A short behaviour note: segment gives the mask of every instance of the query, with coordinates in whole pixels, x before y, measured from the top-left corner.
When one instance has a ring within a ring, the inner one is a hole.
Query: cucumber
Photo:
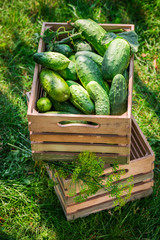
[[[75,54],[75,58],[77,58],[79,56],[85,56],[91,58],[96,64],[97,62],[97,64],[101,69],[102,65],[103,57],[102,57],[99,55],[93,52],[87,51],[80,51]]]
[[[119,38],[112,41],[106,51],[104,57],[102,64],[102,73],[104,80],[109,80],[113,79],[116,74],[122,74],[127,67],[130,57],[130,47],[127,41],[123,39],[119,39]]]
[[[68,67],[68,66],[70,62],[70,61],[67,57],[60,53],[56,52],[42,52],[34,54],[33,58],[36,63],[40,64],[45,67],[49,68],[56,71],[57,70],[62,70]]]
[[[49,98],[45,97],[41,97],[37,102],[37,108],[39,112],[45,112],[50,110],[52,106],[52,104]]]
[[[106,92],[97,82],[93,81],[91,81],[87,86],[87,90],[92,100],[94,101],[95,105],[95,109],[96,115],[109,115],[110,113],[110,106],[108,94]]]
[[[127,70],[127,69],[123,72],[122,76],[123,75],[126,80],[127,87],[128,87],[129,79],[129,74]]]
[[[76,70],[75,67],[75,63],[72,61],[71,60],[67,68],[64,69],[57,72],[66,80],[70,80],[68,79],[75,81],[78,79],[77,76]]]
[[[90,44],[83,40],[78,40],[74,42],[74,50],[75,52],[82,51],[92,51],[92,46],[91,48]]]
[[[57,73],[56,73],[51,70],[47,69],[43,69],[40,73],[39,77],[40,81],[41,84],[43,88],[49,96],[56,100],[61,102],[65,101],[69,98],[70,94],[70,91],[68,86],[64,79]]]
[[[51,101],[53,106],[56,111],[60,111],[69,113],[74,114],[83,114],[83,113],[72,105],[69,101],[61,102],[55,101],[54,99],[50,98]]]
[[[82,36],[90,43],[99,54],[103,56],[105,52],[106,48],[106,46],[101,44],[103,38],[104,38],[106,31],[97,23],[90,19],[79,19],[75,21],[74,26],[77,29],[81,32],[82,32]]]
[[[109,85],[105,80],[104,83],[106,87],[107,91],[106,91],[109,96],[110,86]]]
[[[75,123],[73,124],[77,123],[88,124],[88,122],[87,121],[77,120],[69,120],[67,121],[61,121],[60,124],[65,125],[70,124],[72,124]],[[68,112],[54,111],[48,111],[50,112],[45,112],[45,114],[70,114]]]
[[[111,115],[121,115],[125,112],[127,111],[127,89],[126,80],[123,75],[119,74],[117,74],[113,79],[110,90],[109,95],[111,111]]]
[[[72,50],[70,46],[66,44],[56,44],[53,49],[54,52],[58,52],[66,56],[66,57],[70,57],[72,54]]]
[[[79,84],[73,81],[69,80],[67,81],[66,81],[69,87],[70,91],[70,96],[69,100],[73,105],[84,113],[86,114],[90,114],[93,113],[95,108],[93,103],[89,96],[88,92]]]
[[[92,81],[98,82],[104,89],[105,90],[107,91],[106,87],[102,78],[102,74],[98,66],[91,58],[84,56],[78,56],[76,59],[76,68],[77,74],[81,82],[84,87],[85,88],[86,88],[88,83]]]
[[[75,62],[75,55],[71,55],[69,58],[70,61]]]
[[[56,111],[49,111],[47,112],[43,113],[45,114],[70,114],[68,112]]]

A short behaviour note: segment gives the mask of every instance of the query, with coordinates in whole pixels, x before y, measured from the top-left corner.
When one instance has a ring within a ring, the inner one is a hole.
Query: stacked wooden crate
[[[54,160],[73,161],[80,152],[87,151],[95,152],[97,156],[101,156],[107,163],[112,163],[115,159],[122,164],[129,163],[130,157],[131,124],[132,89],[133,83],[133,61],[134,57],[132,56],[130,60],[129,69],[128,101],[127,112],[120,116],[104,115],[90,115],[68,114],[43,114],[37,112],[36,103],[39,97],[43,96],[43,90],[40,85],[38,75],[41,70],[41,65],[36,64],[35,67],[32,89],[28,109],[28,118],[30,135],[33,158],[36,161],[46,160],[50,161]],[[134,30],[134,25],[130,24],[101,24],[102,27],[107,30],[118,29],[123,29],[126,31]],[[51,28],[52,30],[56,30],[60,27],[65,27],[66,30],[71,29],[73,27],[66,23],[43,23],[41,35],[46,29]],[[89,124],[70,124],[62,125],[61,122],[68,121],[73,121],[71,120],[83,121],[87,121]],[[45,51],[45,44],[41,38],[37,52],[41,52]]]
[[[134,178],[130,184],[135,184],[129,201],[147,196],[152,193],[153,179],[154,154],[144,136],[131,114],[132,102],[133,72],[133,63],[134,57],[132,56],[130,60],[129,69],[128,102],[127,112],[120,116],[114,116],[66,114],[43,114],[37,112],[36,103],[39,98],[43,95],[43,89],[41,88],[38,76],[41,69],[41,65],[36,64],[34,74],[31,95],[29,96],[28,113],[28,118],[33,160],[38,161],[74,161],[80,152],[85,151],[95,152],[97,156],[102,157],[108,165],[105,165],[104,176],[112,172],[110,164],[116,161],[121,164],[119,169],[125,169],[126,173],[121,177],[120,181],[124,183],[132,175]],[[109,197],[109,193],[107,193],[102,189],[97,192],[94,196],[90,196],[84,203],[75,203],[74,198],[69,196],[69,191],[72,187],[70,179],[65,179],[55,178],[53,172],[47,167],[50,178],[57,181],[55,188],[56,193],[60,201],[67,219],[69,220],[88,215],[92,213],[111,208],[114,206],[114,199]],[[105,30],[122,29],[129,31],[134,30],[134,25],[130,24],[100,24]],[[41,34],[43,34],[46,29],[50,28],[55,31],[60,27],[65,27],[66,31],[72,29],[72,26],[66,23],[43,23]],[[62,125],[61,122],[74,120],[87,121],[89,124],[70,124]],[[42,39],[40,39],[38,52],[45,52],[45,45]],[[77,187],[76,194],[80,193]]]
[[[130,151],[131,159],[130,164],[120,165],[119,169],[124,169],[126,173],[120,177],[120,184],[124,184],[130,176],[133,176],[133,181],[129,183],[134,185],[133,190],[132,188],[131,197],[127,200],[130,201],[144,197],[148,196],[152,193],[153,181],[154,158],[154,154],[146,139],[135,120],[132,117],[131,153]],[[99,190],[95,195],[88,197],[87,201],[80,203],[76,203],[73,196],[72,198],[69,193],[72,188],[76,188],[72,184],[71,179],[64,179],[55,177],[53,171],[47,167],[48,175],[49,173],[50,178],[57,182],[57,185],[55,185],[55,191],[64,211],[67,220],[72,220],[81,217],[83,217],[96,212],[114,207],[114,200],[116,199],[110,197],[108,193],[103,189]],[[105,165],[103,176],[107,175],[112,173],[112,167],[109,165]],[[76,196],[79,192],[78,186],[76,190]]]

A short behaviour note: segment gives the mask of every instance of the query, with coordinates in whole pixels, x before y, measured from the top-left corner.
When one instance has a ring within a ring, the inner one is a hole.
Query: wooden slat
[[[126,171],[126,173],[120,177],[120,180],[123,180],[128,178],[131,176],[140,176],[141,174],[141,179],[144,180],[143,178],[144,174],[146,174],[152,171],[154,167],[153,160],[154,162],[153,156],[149,156],[142,158],[134,160],[136,161],[131,161],[130,164],[121,165],[119,166],[119,170],[123,170],[122,169]],[[68,180],[62,179],[61,180],[63,183],[65,191],[65,195],[69,197],[69,192],[72,184],[71,179],[66,179]],[[112,173],[112,167],[109,167],[104,169],[103,176],[105,176],[105,180],[107,177],[107,175]],[[79,193],[79,189],[77,185],[76,192],[77,193]]]
[[[128,119],[122,118],[120,120],[117,118],[110,118],[109,116],[83,115],[72,115],[64,114],[58,115],[60,114],[53,114],[56,116],[54,117],[48,114],[42,115],[44,114],[39,114],[37,115],[28,115],[28,119],[30,123],[29,126],[29,130],[33,132],[57,132],[80,133],[101,134],[109,134],[128,135],[128,132],[130,132],[130,127],[131,127]],[[98,124],[98,126],[96,126],[85,124],[76,124],[64,125],[59,125],[59,122],[63,121],[67,121],[69,120],[82,120],[92,122],[94,122]]]
[[[72,185],[68,188],[67,195],[66,192],[63,185],[62,186],[62,182],[57,178],[53,178],[55,182],[56,181],[57,181],[59,185],[59,187],[61,190],[61,195],[63,196],[64,200],[67,205],[74,205],[76,204],[74,199],[77,194],[76,195],[71,197],[69,194],[72,189],[74,189],[74,186]],[[132,182],[128,183],[127,182],[127,179],[125,179],[121,181],[118,183],[116,184],[119,184],[123,186],[124,185],[127,183],[127,184],[128,186],[132,184],[134,184],[134,185],[141,182],[151,180],[153,179],[153,171],[150,172],[145,174],[141,174],[136,176],[134,176],[134,178]],[[88,197],[87,199],[91,199],[91,198],[96,196],[100,196],[104,194],[107,194],[106,190],[102,188],[101,189],[97,191],[94,195]],[[79,194],[79,191],[78,192]]]
[[[136,156],[137,154],[137,158],[143,157],[144,155],[144,153],[141,149],[141,147],[137,142],[135,137],[132,133],[131,140],[131,141],[133,145],[135,148],[136,154],[137,152]]]
[[[76,211],[80,211],[82,209],[88,208],[92,206],[96,206],[103,203],[104,202],[115,199],[116,198],[113,198],[108,195],[104,195],[102,196],[98,196],[94,198],[88,200],[84,202],[75,204],[76,205],[66,206],[64,202],[63,204],[66,210],[67,215],[68,214],[72,214],[76,212]],[[132,194],[137,192],[149,189],[153,186],[153,181],[149,181],[149,182],[142,183],[135,185],[133,189],[132,190]],[[122,196],[126,196],[124,195],[126,194],[122,195]],[[54,187],[57,188],[57,186]]]
[[[154,153],[147,140],[142,131],[138,125],[136,121],[132,115],[133,120],[133,124],[134,130],[136,133],[136,134],[144,147],[144,148],[147,153],[150,152],[152,156],[156,157],[155,156]]]
[[[41,68],[41,66],[37,64],[35,64],[35,68],[34,73],[32,87],[31,94],[28,106],[28,110],[27,114],[31,114],[33,110],[34,107],[35,109],[35,102],[36,104],[38,94],[39,86],[38,73],[40,72]],[[41,37],[39,43],[38,48],[38,52],[42,52],[44,49],[44,43]],[[43,23],[41,33],[41,35],[43,35],[45,28],[45,23]]]
[[[65,210],[64,211],[64,212],[68,221],[71,220],[76,219],[80,217],[84,217],[90,215],[90,214],[98,212],[104,210],[113,208],[115,206],[114,204],[114,200],[110,200],[98,205],[99,206],[92,206],[88,208],[78,211],[75,213],[66,215]],[[130,198],[127,202],[135,200],[146,197],[152,194],[153,190],[151,187],[150,189],[148,189],[143,191],[137,192],[132,194]]]
[[[30,133],[30,137],[31,141],[36,142],[65,142],[87,143],[100,143],[123,144],[129,144],[129,136],[112,135],[102,134],[81,134],[57,133],[32,133],[34,132]]]
[[[134,25],[132,24],[100,24],[100,26],[102,26],[105,30],[109,29],[108,30],[120,29],[129,30],[134,30]],[[59,22],[44,22],[46,28],[50,28],[54,30],[57,30],[59,27],[64,26],[66,30],[74,29],[73,28],[73,27],[67,23]]]
[[[73,218],[83,217],[92,213],[100,211],[114,207],[114,198],[110,198],[109,195],[96,196],[96,197],[90,200],[96,201],[95,204],[90,204],[90,201],[83,203],[76,203],[73,205],[75,206],[66,204],[66,199],[63,195],[62,197],[63,192],[58,185],[54,187],[56,188],[55,189],[57,196],[59,199],[63,208],[65,214],[68,220],[75,219]],[[151,194],[152,192],[153,181],[144,181],[144,182],[136,184],[133,189],[132,192],[130,199],[127,200],[130,201],[144,197],[145,197]],[[52,179],[52,174],[50,171],[48,172],[51,179]],[[74,212],[70,212],[73,210],[75,210]],[[72,208],[75,207],[74,209]],[[70,211],[67,210],[69,209]],[[107,197],[107,201],[106,199]]]
[[[130,151],[129,147],[127,146],[122,146],[102,144],[85,144],[69,143],[36,143],[31,144],[32,151],[49,151],[68,152],[79,152],[88,151],[98,153],[117,153],[121,155],[129,155]]]
[[[67,152],[34,152],[33,150],[32,154],[33,160],[36,161],[70,161],[75,161],[80,152],[75,153]],[[102,157],[106,164],[107,163],[112,163],[116,160],[118,163],[123,164],[127,164],[125,163],[129,161],[129,155],[123,156],[121,156],[117,154],[100,154],[96,153],[97,158],[98,157]]]

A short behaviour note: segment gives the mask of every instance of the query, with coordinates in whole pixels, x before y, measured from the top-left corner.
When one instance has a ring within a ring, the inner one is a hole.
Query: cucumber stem
[[[70,36],[63,39],[57,42],[60,44],[64,44],[69,42],[74,39],[82,38],[81,32],[78,32],[80,33],[76,33],[71,35]]]

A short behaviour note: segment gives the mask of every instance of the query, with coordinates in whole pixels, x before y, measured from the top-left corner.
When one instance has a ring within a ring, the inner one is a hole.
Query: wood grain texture
[[[55,182],[56,180],[58,184],[61,192],[62,197],[63,197],[66,204],[68,205],[72,205],[76,204],[74,198],[78,195],[79,191],[79,189],[76,189],[77,190],[78,190],[76,195],[71,197],[70,194],[73,189],[75,189],[75,188],[75,184],[71,184],[67,190],[67,192],[65,189],[62,183],[64,183],[58,178],[54,178],[53,176],[53,179]],[[145,174],[142,174],[134,176],[134,178],[132,182],[128,183],[128,186],[132,184],[136,184],[145,181],[153,180],[153,171],[150,172]],[[94,196],[100,196],[105,194],[106,196],[107,194],[109,195],[105,189],[101,188],[101,189],[97,191],[94,195],[90,196],[87,198],[88,200],[94,198],[96,197]],[[127,179],[122,179],[124,180],[118,181],[120,182],[116,184],[119,184],[123,186],[127,183]]]
[[[80,152],[38,152],[32,151],[32,157],[34,161],[50,161],[48,162],[57,161],[64,161],[62,162],[69,161],[75,161],[77,157]],[[116,160],[119,164],[125,164],[129,162],[129,155],[123,156],[119,155],[114,153],[115,154],[108,154],[110,153],[104,154],[100,154],[96,153],[97,158],[98,157],[102,157],[105,163],[112,163]]]
[[[50,151],[65,152],[81,152],[88,151],[98,153],[115,153],[121,155],[129,155],[130,151],[129,146],[122,146],[103,144],[98,144],[80,143],[82,144],[74,143],[35,143],[37,144],[32,143],[31,145],[32,151],[41,151],[46,152]]]
[[[63,200],[63,205],[66,211],[67,215],[70,214],[76,213],[76,212],[90,207],[95,206],[97,207],[98,205],[111,200],[115,200],[115,198],[113,198],[108,195],[105,194],[101,196],[96,196],[95,198],[89,199],[87,201],[80,203],[79,203],[72,205],[66,205],[64,199]],[[153,185],[153,181],[152,180],[147,182],[135,184],[134,188],[132,190],[132,194],[134,194],[134,193],[146,190],[151,189]],[[59,192],[58,194],[60,198],[63,198],[61,194],[59,189],[59,185],[58,185],[54,187],[57,191],[58,188]],[[126,194],[122,195],[125,196],[125,195]]]
[[[126,173],[120,177],[120,180],[124,180],[130,177],[131,176],[141,177],[142,181],[144,176],[144,175],[150,173],[154,168],[154,160],[152,156],[148,156],[148,157],[141,158],[139,159],[135,159],[135,160],[130,162],[130,164],[122,165],[120,165],[119,170],[125,170]],[[68,194],[72,185],[72,183],[71,179],[65,179],[61,178],[61,181],[64,187],[65,195],[68,196],[69,196]],[[104,179],[107,179],[107,175],[113,173],[111,167],[105,167],[103,174]],[[79,193],[79,190],[77,186],[76,191],[76,193]]]
[[[125,144],[129,144],[129,136],[126,135],[126,136],[106,134],[82,134],[74,133],[76,134],[64,133],[32,133],[34,132],[30,133],[30,138],[32,142],[59,142],[76,143],[101,143],[120,144],[118,143]]]
[[[89,208],[85,208],[87,209],[80,210],[75,213],[66,215],[67,220],[70,221],[68,220],[73,220],[78,218],[87,216],[94,213],[104,210],[110,209],[114,207],[115,207],[114,202],[114,200],[110,200],[98,205],[99,206],[92,206]],[[149,189],[142,191],[134,193],[133,193],[128,201],[128,202],[131,201],[138,200],[138,199],[146,197],[152,194],[153,191],[151,187],[150,189]]]
[[[40,114],[36,115],[32,114],[33,115],[28,115],[28,119],[31,123],[29,126],[29,130],[35,132],[54,132],[75,133],[80,133],[101,134],[115,134],[123,136],[129,135],[130,133],[130,129],[131,127],[129,119],[121,118],[122,119],[115,118],[111,118],[108,116],[88,115],[60,114],[53,114],[56,116],[54,116],[47,114]],[[63,121],[69,121],[76,120],[92,122],[98,124],[97,126],[85,124],[80,124],[60,125],[59,123]]]
[[[153,162],[154,160],[152,156],[147,156],[149,157],[146,157],[134,160],[135,161],[130,161],[130,164],[122,165],[120,165],[119,170],[125,170],[126,173],[120,177],[120,181],[125,180],[131,176],[135,177],[132,183],[134,183],[135,178],[139,177],[137,178],[142,181],[147,177],[143,175],[151,173],[153,174],[154,164]],[[61,179],[60,181],[63,183],[63,186],[66,197],[69,197],[69,193],[71,189],[73,187],[71,179],[68,179],[66,180],[62,178]],[[104,183],[107,179],[108,174],[113,174],[112,167],[108,167],[106,168],[105,168],[103,173],[104,181]],[[77,194],[79,193],[79,188],[77,184],[76,189],[74,185],[74,188]]]

